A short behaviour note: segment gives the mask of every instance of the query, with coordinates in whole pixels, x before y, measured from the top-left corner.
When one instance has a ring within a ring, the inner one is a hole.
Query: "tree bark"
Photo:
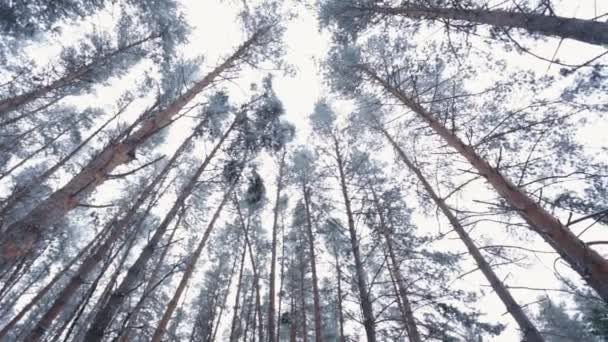
[[[181,189],[175,202],[135,262],[130,268],[117,290],[114,291],[108,302],[97,314],[91,326],[85,336],[85,340],[89,342],[98,341],[102,340],[106,329],[110,323],[115,313],[117,312],[131,290],[135,288],[137,283],[145,269],[147,263],[153,254],[158,243],[177,214],[198,183],[199,178],[231,132],[237,125],[238,119],[235,119],[199,167],[191,177],[186,185]]]
[[[84,256],[86,252],[91,251],[94,246],[103,240],[104,235],[106,234],[108,229],[106,228],[101,231],[73,258],[68,263],[61,271],[57,273],[45,287],[36,292],[36,295],[17,313],[13,319],[6,324],[0,331],[0,340],[2,340],[6,335],[23,317],[30,310],[50,291],[53,287],[69,270],[72,266]]]
[[[422,339],[420,335],[408,296],[404,278],[399,267],[399,263],[393,249],[392,238],[387,225],[385,219],[379,200],[373,186],[370,186],[370,188],[375,206],[379,217],[381,234],[384,238],[387,249],[390,259],[390,270],[395,279],[398,291],[398,297],[402,308],[402,312],[406,327],[408,337],[411,342],[422,342]]]
[[[225,193],[222,200],[207,227],[199,244],[189,260],[186,269],[178,286],[174,293],[173,297],[167,305],[166,309],[162,317],[157,326],[151,341],[154,342],[161,342],[169,321],[189,281],[194,273],[195,267],[200,257],[208,239],[218,219],[225,204],[229,198],[237,183],[236,180]]]
[[[337,297],[338,309],[339,331],[339,342],[346,342],[346,336],[344,332],[344,316],[342,298],[343,298],[341,280],[342,275],[338,252],[335,250],[335,256],[337,276]]]
[[[608,23],[598,21],[546,15],[541,14],[499,10],[471,9],[464,9],[441,7],[433,7],[422,5],[409,4],[399,7],[392,8],[379,6],[373,6],[363,9],[381,14],[390,15],[400,15],[412,18],[417,18],[459,20],[477,24],[485,24],[506,29],[511,27],[523,29],[533,33],[538,33],[549,36],[572,39],[591,44],[600,45],[608,45]]]
[[[301,322],[302,342],[308,342],[307,314],[306,316],[306,300],[304,283],[305,275],[305,269],[304,256],[299,260],[300,268],[299,290],[300,308],[301,316],[299,320]]]
[[[0,180],[4,179],[7,176],[26,163],[38,154],[51,146],[58,140],[71,130],[76,128],[73,127],[76,126],[84,119],[81,119],[72,126],[68,127],[52,138],[42,146],[31,153],[16,164],[8,170],[4,172],[0,175]]]
[[[40,338],[46,329],[61,312],[73,294],[84,282],[88,274],[92,271],[108,252],[113,244],[121,237],[125,229],[135,216],[138,210],[154,192],[154,189],[162,182],[177,160],[190,144],[195,136],[195,132],[187,137],[161,171],[146,187],[141,193],[122,219],[117,218],[110,224],[112,226],[110,234],[101,247],[91,254],[84,260],[74,276],[70,280],[63,289],[56,297],[53,303],[40,320],[30,334],[34,337]],[[146,209],[146,214],[151,209],[153,202],[150,202]]]
[[[479,156],[471,146],[467,145],[446,127],[429,112],[416,102],[402,93],[365,66],[361,69],[379,83],[390,93],[419,116],[449,145],[461,154],[492,186],[513,208],[517,209],[521,217],[530,224],[530,228],[537,233],[552,246],[587,283],[601,296],[604,301],[608,302],[608,261],[578,238],[572,231],[506,178],[500,172]]]
[[[315,240],[312,227],[312,221],[310,207],[310,197],[309,190],[305,184],[302,184],[302,188],[305,207],[306,223],[306,230],[309,250],[312,278],[314,314],[315,334],[315,342],[320,342],[323,340],[322,335],[322,323],[320,301],[318,282],[316,263]]]
[[[33,187],[39,184],[46,182],[56,171],[62,167],[83,148],[115,119],[122,114],[128,105],[122,107],[119,111],[103,124],[88,137],[77,146],[77,147],[42,174],[33,178],[27,185],[15,191],[5,200],[1,211],[0,212],[0,216],[4,216],[20,202],[24,197],[28,195]]]
[[[438,196],[430,184],[419,169],[409,159],[405,153],[385,129],[379,128],[382,133],[397,152],[401,159],[414,175],[415,174],[422,184],[426,191],[449,221],[452,226],[462,240],[478,266],[511,315],[519,326],[526,341],[531,342],[543,342],[544,340],[535,326],[530,320],[506,287],[494,272],[466,231],[459,221],[449,208],[443,199]]]
[[[239,315],[238,316],[240,301],[240,295],[245,264],[246,253],[247,251],[246,244],[244,241],[243,246],[243,252],[241,257],[241,261],[238,279],[235,299],[235,303],[233,309],[233,315],[229,339],[230,342],[234,342],[238,336],[235,336],[237,322]]]
[[[255,33],[221,64],[194,85],[184,94],[180,96],[172,103],[142,123],[138,129],[120,142],[111,144],[105,148],[78,174],[60,189],[56,191],[47,199],[38,205],[25,217],[9,226],[0,243],[0,269],[16,258],[27,254],[43,243],[43,238],[50,225],[57,221],[78,205],[81,199],[88,195],[98,186],[107,180],[111,171],[120,165],[128,163],[134,159],[136,149],[140,146],[151,136],[161,129],[171,123],[172,118],[198,94],[210,85],[220,74],[234,66],[239,59],[246,55],[249,50],[257,41],[260,35],[267,32],[263,29]]]
[[[366,332],[368,342],[376,342],[375,326],[375,322],[372,305],[369,295],[367,282],[363,265],[361,259],[358,239],[355,227],[354,218],[349,197],[344,168],[344,161],[340,151],[337,138],[333,136],[333,140],[338,166],[341,190],[345,206],[351,245],[355,264],[357,284],[361,305],[364,320],[363,324]]]
[[[48,85],[39,88],[22,94],[17,95],[11,98],[4,99],[0,101],[0,118],[11,112],[39,98],[47,96],[52,92],[60,89],[68,85],[74,81],[84,76],[96,66],[106,62],[112,58],[146,42],[160,37],[161,35],[157,34],[153,34],[129,44],[103,56],[101,56],[93,61],[81,67],[69,74],[64,76]]]
[[[268,314],[267,320],[268,328],[268,338],[269,342],[276,342],[275,327],[275,289],[276,267],[277,243],[277,238],[278,222],[280,201],[280,197],[283,185],[284,162],[286,151],[283,150],[279,164],[279,172],[277,180],[277,185],[273,215],[272,237],[271,260],[269,291]]]

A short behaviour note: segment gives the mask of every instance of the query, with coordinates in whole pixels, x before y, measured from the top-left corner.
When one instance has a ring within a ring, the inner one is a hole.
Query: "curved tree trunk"
[[[390,93],[419,116],[449,145],[462,155],[513,208],[517,209],[521,217],[530,224],[530,228],[537,233],[552,246],[587,283],[602,297],[604,301],[608,302],[608,261],[578,238],[573,232],[526,194],[476,153],[472,146],[467,145],[423,107],[391,85],[368,68],[363,65],[362,70],[380,84]]]

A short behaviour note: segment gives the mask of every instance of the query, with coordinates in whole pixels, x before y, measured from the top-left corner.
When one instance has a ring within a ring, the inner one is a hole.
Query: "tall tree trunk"
[[[337,138],[333,136],[334,147],[337,159],[341,190],[345,206],[352,251],[355,263],[357,286],[361,303],[361,307],[364,320],[363,324],[366,332],[368,342],[376,342],[375,321],[372,305],[369,295],[367,282],[364,267],[361,260],[358,237],[356,232],[353,213],[351,207],[350,197],[349,197],[344,168],[344,161],[339,146]]]
[[[342,297],[343,299],[341,280],[342,275],[340,263],[339,258],[338,251],[335,251],[335,257],[337,277],[337,298],[338,310],[339,332],[339,342],[346,342],[346,336],[344,332],[344,322],[345,324]]]
[[[217,332],[218,332],[222,317],[227,303],[228,297],[234,276],[235,271],[239,256],[235,255],[233,263],[230,274],[231,274],[228,284],[223,294],[222,305],[217,318],[217,322],[212,322],[213,327],[213,331],[211,335],[208,339],[204,339],[203,342],[211,342],[216,340]]]
[[[68,86],[73,82],[84,76],[97,66],[106,62],[110,59],[120,54],[124,53],[133,48],[141,45],[148,41],[159,38],[161,34],[153,34],[129,44],[119,48],[88,63],[79,68],[74,71],[47,85],[34,90],[5,99],[0,100],[0,117],[4,116],[8,113],[17,109],[39,98],[47,96],[52,92]]]
[[[299,321],[301,322],[302,342],[308,342],[307,314],[306,316],[306,301],[304,281],[305,279],[305,266],[303,252],[302,257],[298,260],[300,268],[299,290],[300,308],[300,317]]]
[[[202,253],[204,247],[226,202],[229,198],[237,183],[236,180],[225,193],[216,211],[210,221],[197,248],[189,259],[186,268],[178,286],[172,298],[168,304],[162,317],[157,326],[151,341],[154,342],[161,342],[168,323],[176,307],[187,284],[194,273],[195,267]]]
[[[9,175],[22,166],[41,152],[49,148],[58,140],[70,131],[74,129],[80,122],[84,120],[84,118],[79,120],[71,126],[68,127],[60,132],[52,138],[42,146],[31,153],[16,164],[12,167],[0,175],[0,180],[4,179],[5,177]]]
[[[153,270],[148,279],[141,296],[131,311],[126,316],[122,323],[120,331],[120,337],[116,340],[123,342],[127,342],[131,340],[132,330],[132,325],[137,324],[139,320],[139,316],[145,305],[147,299],[152,296],[155,289],[165,278],[161,276],[161,271],[165,263],[171,244],[173,244],[175,235],[179,227],[180,219],[178,219],[173,229],[167,239],[167,244],[163,249],[159,257]],[[100,301],[101,306],[105,305],[112,293],[110,287],[110,292],[106,294],[107,298],[103,301]]]
[[[395,88],[364,65],[363,71],[381,84],[384,88],[428,123],[433,130],[449,145],[461,154],[492,186],[513,208],[517,209],[522,218],[530,224],[530,228],[537,233],[550,244],[589,285],[602,297],[604,301],[608,302],[608,261],[578,238],[573,232],[526,194],[476,153],[472,146],[467,145],[430,113],[419,104]]]
[[[42,243],[43,238],[50,225],[57,221],[78,205],[80,201],[89,194],[98,186],[107,180],[112,170],[133,160],[138,147],[145,143],[148,138],[172,122],[173,117],[197,95],[211,84],[220,74],[234,66],[239,59],[246,55],[250,48],[257,43],[259,36],[265,33],[266,29],[262,29],[255,33],[246,41],[228,58],[202,79],[196,83],[186,92],[165,108],[143,122],[139,128],[120,142],[111,144],[105,148],[78,174],[74,177],[64,186],[38,205],[25,217],[9,226],[0,243],[0,269],[16,258],[27,254]]]
[[[373,186],[369,186],[371,191],[375,207],[379,217],[381,234],[384,238],[387,249],[390,259],[390,264],[389,266],[390,272],[395,278],[398,291],[398,296],[402,309],[408,337],[411,342],[422,342],[422,339],[420,335],[408,296],[407,290],[405,286],[405,282],[400,270],[399,263],[393,249],[392,238],[383,213],[381,205]]]
[[[230,342],[236,341],[237,337],[235,335],[236,331],[236,327],[239,316],[240,294],[243,283],[243,276],[245,265],[245,260],[247,252],[246,244],[244,241],[243,246],[243,250],[241,258],[239,274],[237,284],[236,294],[235,299],[235,303],[233,309],[233,314],[230,332],[229,339]]]
[[[465,9],[441,7],[432,7],[423,5],[408,4],[400,7],[392,7],[373,6],[363,9],[385,15],[399,15],[417,19],[423,17],[430,19],[437,19],[460,20],[478,24],[485,24],[506,29],[514,27],[527,30],[532,33],[540,33],[544,35],[562,38],[568,38],[596,45],[608,45],[608,23],[599,21],[554,16],[539,14],[500,10],[470,9]]]
[[[22,186],[20,189],[16,190],[4,201],[2,209],[0,212],[0,216],[4,216],[20,202],[24,197],[28,195],[33,187],[37,185],[45,182],[58,170],[62,167],[83,148],[88,145],[88,143],[120,115],[121,115],[130,103],[130,102],[119,109],[119,111],[103,124],[83,141],[73,150],[41,175],[33,177],[26,186]]]
[[[82,285],[86,283],[87,277],[111,250],[113,246],[117,241],[119,235],[116,230],[122,231],[122,225],[117,224],[113,221],[107,225],[110,227],[111,233],[103,243],[95,250],[91,254],[85,258],[76,272],[55,298],[52,304],[45,312],[25,339],[29,341],[36,341],[41,340],[45,333],[50,328],[54,321],[61,313],[69,302],[74,296]],[[131,213],[135,213],[138,207],[133,206],[125,217],[132,217]],[[147,212],[152,208],[149,205]],[[136,229],[140,229],[141,223]]]
[[[130,268],[117,290],[114,291],[108,302],[97,314],[91,326],[85,336],[85,340],[89,342],[98,341],[102,340],[106,329],[110,323],[114,315],[119,309],[130,291],[136,287],[136,283],[140,280],[142,274],[157,245],[178,212],[195,188],[201,175],[237,124],[238,119],[235,119],[214,147],[210,153],[191,177],[186,185],[181,189],[175,202],[151,238],[143,249],[136,261]]]
[[[310,197],[309,190],[305,184],[302,184],[302,188],[305,207],[306,225],[306,230],[309,250],[312,278],[314,314],[315,334],[315,341],[320,342],[323,340],[322,335],[320,299],[319,293],[316,263],[315,240],[312,227],[312,221],[310,207]]]
[[[277,179],[277,185],[274,210],[273,215],[272,238],[271,259],[270,280],[269,287],[268,318],[268,338],[269,342],[276,342],[275,327],[275,289],[276,267],[277,243],[278,217],[279,217],[280,197],[283,186],[284,161],[285,159],[286,151],[284,150],[281,155],[279,166],[279,173]]]
[[[122,246],[119,247],[114,255],[109,256],[108,260],[102,266],[98,274],[93,281],[90,287],[82,297],[79,302],[74,308],[73,312],[65,320],[64,324],[54,333],[54,337],[49,342],[54,342],[58,340],[72,321],[70,328],[67,332],[64,340],[68,340],[69,336],[86,308],[87,307],[100,282],[115,258],[120,253],[120,249],[124,248],[124,242]]]
[[[291,304],[291,308],[290,312],[291,312],[290,318],[291,316],[290,327],[289,338],[289,342],[296,342],[297,338],[297,329],[296,331],[297,323],[297,311],[295,308],[296,304],[295,303],[295,298],[292,297]]]
[[[446,217],[465,245],[467,249],[486,278],[505,306],[507,310],[518,324],[527,342],[542,342],[544,340],[537,329],[527,316],[506,287],[494,272],[459,221],[449,208],[443,199],[439,197],[421,172],[408,157],[388,132],[384,129],[379,129],[397,152],[401,159],[414,175],[415,174],[422,184],[428,194]]]
[[[281,230],[281,247],[282,251],[281,255],[280,280],[279,293],[279,297],[277,321],[277,328],[275,340],[280,342],[280,335],[282,323],[282,306],[284,294],[283,290],[284,286],[284,282],[285,250],[285,229],[282,215]]]
[[[249,238],[249,219],[252,213],[248,213],[248,220],[246,224],[241,211],[238,201],[235,201],[237,210],[241,223],[241,227],[244,233],[246,247],[249,253],[252,270],[254,278],[253,279],[253,286],[255,286],[255,299],[256,311],[260,312],[258,316],[260,328],[259,333],[259,340],[264,342],[263,335],[263,319],[261,314],[261,294],[259,281],[261,276],[259,275],[260,269],[258,269],[256,261],[256,256],[254,255],[251,242]],[[248,209],[249,211],[252,209]]]
[[[177,160],[190,144],[195,135],[194,132],[180,145],[172,157],[157,176],[146,187],[140,194],[135,202],[127,212],[123,218],[116,217],[109,225],[112,226],[110,234],[102,245],[96,251],[85,258],[76,273],[57,296],[51,306],[39,321],[36,328],[31,332],[32,338],[44,332],[46,329],[61,312],[73,294],[84,282],[88,274],[94,270],[97,265],[109,251],[111,247],[124,233],[125,228],[130,224],[136,214],[138,209],[152,196],[155,191],[154,189],[162,183]],[[151,209],[154,201],[151,201],[146,210],[146,215]]]
[[[64,267],[61,271],[56,274],[46,286],[39,290],[36,294],[19,312],[19,313],[0,330],[0,340],[2,340],[6,335],[23,317],[30,310],[43,298],[64,275],[68,272],[71,267],[85,255],[85,253],[92,251],[94,246],[104,240],[104,237],[108,230],[109,226],[100,231],[74,258],[72,258]]]

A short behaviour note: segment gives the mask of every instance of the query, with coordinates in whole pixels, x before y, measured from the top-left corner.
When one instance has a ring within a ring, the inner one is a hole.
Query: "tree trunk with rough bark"
[[[91,326],[84,337],[87,342],[102,341],[105,332],[113,317],[127,297],[128,293],[137,286],[136,284],[144,271],[146,265],[153,254],[157,245],[171,223],[188,198],[195,188],[201,175],[225,141],[228,136],[236,126],[238,120],[234,120],[231,125],[216,144],[210,153],[190,178],[188,182],[180,191],[177,198],[169,211],[134,263],[130,268],[119,286],[114,292],[107,303],[97,314]]]
[[[109,226],[100,231],[74,258],[73,258],[65,265],[63,269],[56,274],[46,286],[39,290],[33,298],[4,326],[0,332],[0,340],[2,340],[11,329],[37,304],[70,269],[73,265],[77,263],[87,252],[92,251],[94,246],[104,240],[104,235],[107,233]]]
[[[233,314],[230,332],[229,339],[230,342],[236,341],[237,337],[235,335],[237,322],[239,318],[240,295],[243,283],[243,275],[245,266],[245,262],[247,251],[246,244],[244,241],[243,246],[243,250],[240,263],[240,267],[238,279],[235,299],[235,303],[233,307]]]
[[[414,173],[420,181],[428,194],[446,217],[465,245],[478,266],[513,318],[517,322],[526,341],[531,342],[543,342],[544,340],[535,326],[512,296],[509,291],[492,269],[459,221],[449,208],[443,199],[439,197],[422,173],[407,156],[405,153],[385,129],[380,128],[380,130],[412,173]]]
[[[505,29],[512,28],[520,28],[532,33],[538,33],[548,36],[572,39],[591,44],[608,45],[608,23],[604,22],[585,19],[570,18],[539,14],[500,10],[470,9],[464,9],[441,7],[433,7],[422,5],[409,4],[404,6],[391,8],[378,6],[370,6],[369,10],[380,14],[404,16],[416,19],[418,18],[456,20],[465,21],[471,23],[489,25]]]
[[[157,176],[153,180],[141,193],[123,218],[117,219],[111,223],[112,227],[109,235],[102,246],[84,259],[76,273],[57,296],[51,306],[39,321],[36,328],[30,333],[33,337],[42,335],[38,335],[46,329],[61,312],[68,301],[79,287],[83,284],[88,274],[94,270],[97,265],[109,251],[111,247],[124,233],[126,227],[132,220],[136,214],[138,209],[150,198],[155,191],[154,189],[162,183],[168,173],[172,168],[177,160],[190,144],[195,136],[194,133],[187,137],[184,141],[178,148],[172,157]],[[154,200],[146,207],[146,213],[150,211]]]
[[[333,140],[337,163],[340,181],[340,185],[345,207],[352,251],[355,263],[357,286],[364,320],[363,324],[365,329],[368,342],[376,342],[375,321],[372,305],[369,295],[368,286],[360,253],[358,237],[356,232],[353,212],[352,212],[350,199],[346,182],[346,177],[344,169],[344,161],[339,147],[337,138],[333,136]]]
[[[401,304],[403,317],[406,325],[406,331],[411,342],[422,342],[422,338],[418,329],[409,299],[407,290],[405,286],[405,280],[399,267],[399,263],[393,249],[392,238],[385,220],[381,205],[373,186],[369,186],[371,191],[375,207],[379,217],[380,225],[380,233],[384,238],[390,260],[390,272],[395,278],[396,286],[398,293],[399,303]]]
[[[265,31],[261,30],[255,33],[246,41],[229,57],[201,80],[196,83],[186,92],[165,108],[141,123],[140,127],[120,142],[110,144],[94,157],[85,168],[60,189],[56,191],[47,199],[38,205],[24,218],[10,225],[0,241],[0,270],[16,258],[27,254],[43,243],[43,237],[47,232],[50,225],[57,221],[78,205],[80,201],[108,179],[112,170],[119,166],[131,162],[135,157],[136,149],[146,142],[148,138],[171,123],[173,118],[197,95],[209,86],[220,74],[234,66],[237,61],[247,53]]]
[[[283,151],[279,164],[279,173],[277,179],[277,185],[273,215],[272,237],[271,256],[271,261],[269,291],[268,314],[267,320],[268,330],[268,338],[269,342],[275,342],[275,304],[275,299],[276,293],[275,289],[276,267],[277,243],[278,222],[280,202],[280,197],[283,186],[284,161],[285,159],[286,151]]]
[[[195,267],[200,257],[208,239],[218,219],[225,204],[229,198],[237,183],[238,182],[234,182],[225,193],[222,200],[210,221],[199,244],[194,252],[189,259],[183,275],[173,296],[168,304],[162,317],[157,326],[151,341],[154,342],[161,342],[169,321],[189,281],[194,273]]]
[[[312,226],[312,221],[310,207],[310,197],[309,190],[305,184],[302,184],[302,188],[305,207],[306,225],[307,240],[309,249],[312,278],[313,299],[315,332],[315,342],[320,342],[323,340],[322,335],[322,323],[320,301],[318,282],[316,262],[315,241]]]
[[[361,69],[421,118],[449,145],[468,161],[513,208],[517,209],[521,217],[530,224],[530,228],[537,233],[554,248],[583,279],[600,295],[604,301],[608,302],[608,261],[597,252],[588,246],[582,241],[566,226],[526,194],[476,153],[472,146],[467,145],[445,126],[432,114],[412,99],[406,96],[364,65]]]
[[[4,116],[10,112],[16,110],[25,105],[39,98],[47,96],[52,92],[60,89],[69,85],[74,81],[82,77],[92,70],[95,67],[120,54],[124,53],[133,48],[141,45],[151,40],[159,38],[160,34],[154,34],[136,41],[98,58],[91,62],[64,76],[48,85],[39,88],[7,99],[0,100],[0,117]]]
[[[20,202],[23,198],[29,194],[34,185],[41,184],[45,182],[58,170],[62,167],[83,148],[96,136],[120,115],[124,112],[128,105],[122,107],[119,111],[103,124],[83,141],[73,150],[71,152],[56,163],[50,168],[42,174],[33,178],[28,184],[13,192],[7,199],[3,201],[3,205],[0,213],[0,217],[4,216]]]

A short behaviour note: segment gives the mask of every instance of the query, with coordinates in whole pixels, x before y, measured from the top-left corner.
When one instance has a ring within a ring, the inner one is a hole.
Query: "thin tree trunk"
[[[302,188],[305,207],[306,223],[306,230],[309,250],[312,278],[314,314],[315,334],[315,342],[321,342],[322,340],[321,312],[316,263],[315,241],[312,226],[312,222],[310,208],[310,197],[306,184],[302,184]]]
[[[340,335],[339,336],[339,342],[346,342],[344,330],[344,322],[343,305],[342,300],[343,296],[342,292],[341,279],[342,275],[338,252],[335,250],[335,256],[337,276],[337,297],[338,309],[339,331]]]
[[[236,203],[237,211],[241,221],[241,226],[244,232],[244,236],[247,250],[248,249],[250,258],[250,262],[252,266],[252,270],[254,278],[253,280],[253,284],[256,288],[255,297],[256,310],[260,312],[260,315],[258,316],[260,328],[259,333],[259,340],[264,342],[263,335],[263,319],[261,313],[260,285],[259,282],[260,277],[255,258],[249,237],[249,221],[245,224],[241,210],[237,200]],[[250,214],[248,214],[248,220],[249,220]]]
[[[300,266],[300,284],[299,288],[300,308],[301,316],[300,318],[302,330],[301,329],[302,335],[302,342],[308,342],[307,314],[306,316],[306,301],[304,285],[305,273],[305,269],[304,256],[299,260]]]
[[[392,8],[377,6],[368,7],[370,11],[386,15],[400,15],[416,19],[422,17],[433,19],[460,20],[478,24],[485,24],[506,29],[514,27],[527,30],[532,33],[540,33],[544,35],[562,38],[568,38],[591,44],[600,45],[608,45],[608,23],[599,21],[546,15],[541,14],[499,10],[471,9],[464,9],[441,7],[433,7],[422,5],[410,4]]]
[[[181,189],[175,202],[135,262],[130,268],[117,290],[114,291],[108,302],[97,314],[91,326],[84,337],[87,342],[102,341],[106,329],[131,290],[137,286],[136,284],[140,279],[146,265],[153,254],[156,247],[162,237],[182,206],[193,191],[196,186],[201,175],[220,148],[228,136],[237,125],[238,117],[233,122],[220,139],[209,154],[191,177],[186,185]]]
[[[406,287],[405,286],[404,278],[401,273],[397,259],[393,249],[392,238],[389,231],[389,227],[387,226],[380,202],[372,185],[370,188],[375,206],[379,217],[381,234],[383,235],[390,259],[390,264],[389,268],[391,275],[395,277],[398,292],[398,296],[402,309],[403,317],[406,324],[406,329],[410,342],[422,342],[422,339],[420,335],[408,296]]]
[[[372,305],[369,295],[367,282],[360,254],[359,243],[355,227],[355,223],[348,191],[344,169],[344,163],[338,143],[337,138],[333,136],[335,150],[340,180],[340,184],[346,211],[350,239],[355,265],[357,284],[361,305],[364,320],[363,324],[366,332],[368,342],[376,342],[375,326],[375,322]]]
[[[284,149],[279,164],[279,172],[277,180],[277,187],[276,191],[272,231],[271,265],[270,274],[269,292],[268,315],[268,338],[269,342],[276,342],[275,327],[275,289],[276,267],[277,243],[277,238],[278,222],[280,201],[280,197],[283,185],[284,160],[285,160],[286,151]]]
[[[154,342],[160,342],[164,334],[169,321],[179,301],[181,296],[189,281],[194,273],[195,267],[200,257],[208,239],[219,217],[224,206],[229,198],[237,183],[236,180],[225,193],[220,204],[210,221],[208,226],[203,235],[203,236],[196,249],[188,261],[186,269],[172,298],[168,304],[162,317],[157,326],[151,341]]]
[[[11,98],[4,99],[0,101],[0,117],[4,116],[8,113],[37,99],[46,96],[53,91],[60,89],[68,85],[74,81],[82,77],[92,70],[96,66],[108,61],[109,59],[140,45],[146,42],[160,37],[161,35],[157,34],[153,34],[129,44],[103,56],[102,56],[55,81],[48,85],[22,94],[17,95]]]
[[[155,288],[159,285],[158,281],[160,278],[162,268],[165,264],[165,260],[171,245],[174,241],[174,237],[179,227],[180,220],[177,220],[173,230],[172,230],[167,239],[167,246],[164,247],[149,278],[141,296],[132,310],[125,318],[122,324],[120,335],[118,341],[127,342],[131,340],[131,326],[139,321],[139,315],[146,301],[152,294]],[[106,301],[100,302],[102,306],[105,305]],[[111,291],[106,295],[111,297]]]
[[[245,327],[241,334],[243,338],[243,342],[247,342],[247,336],[249,332],[249,327],[251,323],[251,316],[254,309],[255,285],[254,287],[252,283],[251,289],[251,293],[249,297],[246,296],[246,292],[244,293],[243,302],[244,304],[242,309],[241,316],[245,318]],[[248,298],[247,307],[246,305],[247,310],[245,315],[245,303]],[[255,315],[253,319],[255,321]],[[254,340],[255,338],[255,332],[254,334]]]
[[[295,309],[295,298],[292,297],[291,306],[291,313],[290,318],[291,316],[290,326],[289,341],[292,342],[296,342],[297,338],[297,332],[296,328],[297,326],[296,322],[298,321],[297,316],[297,312]]]
[[[226,306],[228,297],[234,276],[235,271],[239,256],[235,255],[233,264],[231,268],[231,276],[227,286],[223,294],[222,305],[219,312],[216,323],[212,322],[213,326],[213,330],[212,334],[209,339],[205,339],[204,342],[211,342],[216,340],[217,333],[220,325],[224,310]]]
[[[421,172],[408,157],[386,130],[380,128],[380,130],[396,151],[411,172],[415,174],[422,184],[426,191],[449,221],[465,245],[486,278],[505,306],[507,310],[518,324],[527,342],[540,342],[544,341],[538,330],[512,296],[510,292],[494,272],[459,221],[449,208],[443,199],[439,197]]]
[[[78,205],[80,201],[89,194],[98,186],[107,180],[112,170],[133,160],[138,147],[145,143],[149,137],[171,123],[172,118],[176,115],[197,95],[211,84],[220,74],[234,66],[239,59],[246,55],[252,45],[257,43],[259,36],[265,33],[267,29],[260,29],[246,41],[228,58],[202,79],[196,83],[184,94],[180,96],[172,103],[142,123],[138,129],[120,142],[111,144],[102,150],[81,172],[71,179],[68,183],[30,211],[25,217],[9,226],[0,243],[0,269],[16,258],[27,254],[40,245],[51,224],[57,221]]]
[[[284,216],[281,216],[282,219],[281,224],[281,230],[282,234],[281,239],[281,247],[282,251],[281,256],[280,281],[279,294],[278,312],[277,319],[277,324],[276,341],[280,341],[280,332],[282,324],[282,310],[283,294],[284,282],[285,246],[285,229],[283,219]]]
[[[578,238],[572,231],[506,178],[500,172],[479,156],[471,146],[467,145],[439,121],[429,112],[417,103],[400,92],[368,68],[363,66],[363,71],[381,84],[384,88],[428,123],[432,129],[452,147],[460,153],[493,187],[512,207],[516,209],[525,221],[529,223],[532,230],[536,232],[553,247],[586,282],[602,297],[604,301],[608,302],[608,261]]]
[[[235,334],[236,326],[239,315],[240,294],[241,290],[244,270],[245,264],[245,260],[247,252],[246,244],[244,241],[243,246],[243,252],[241,257],[241,261],[239,274],[238,279],[234,306],[233,311],[233,315],[230,333],[229,341],[234,342],[236,338]]]

